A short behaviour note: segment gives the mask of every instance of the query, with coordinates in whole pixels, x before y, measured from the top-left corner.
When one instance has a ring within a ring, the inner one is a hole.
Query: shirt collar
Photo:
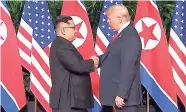
[[[122,26],[118,32],[119,33],[124,29],[130,24],[130,21],[128,22]]]

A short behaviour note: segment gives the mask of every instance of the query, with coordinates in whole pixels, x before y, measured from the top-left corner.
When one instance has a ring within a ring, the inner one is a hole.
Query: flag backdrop
[[[179,96],[186,108],[186,1],[177,1],[175,5],[174,15],[173,16],[172,20],[172,24],[170,32],[169,45],[169,52],[171,56],[171,60],[172,68],[173,73],[176,84],[177,95]]]
[[[51,112],[51,108],[49,106],[49,97],[50,89],[52,85],[51,82],[51,78],[49,66],[49,50],[51,43],[55,38],[54,28],[53,25],[48,8],[48,5],[46,1],[25,1],[24,9],[23,12],[19,28],[17,35],[19,44],[19,48],[20,56],[22,60],[22,65],[30,71],[31,75],[31,79],[30,86],[31,90],[35,96],[47,112]]]
[[[31,82],[30,86],[32,91],[46,111],[52,111],[49,107],[49,92],[51,87],[51,83],[48,57],[49,53],[50,43],[55,39],[54,28],[49,12],[47,2],[43,1],[30,2],[26,0],[21,21],[17,35],[18,39],[19,51],[21,62],[18,57],[18,50],[15,32],[12,23],[12,21],[5,2],[0,2],[1,14],[0,25],[1,33],[0,37],[1,41],[0,43],[2,55],[1,62],[1,96],[1,104],[7,112],[15,111],[19,111],[26,103],[22,73],[20,63],[31,73]],[[166,39],[158,9],[154,1],[139,1],[136,9],[135,26],[141,38],[143,49],[141,63],[141,77],[142,83],[161,109],[166,112],[174,112],[178,111],[176,101],[176,92],[183,102],[186,106],[186,76],[186,47],[186,27],[185,23],[186,17],[184,12],[186,12],[185,5],[186,7],[186,2],[182,1],[177,1],[174,13],[170,35],[170,39],[169,52],[171,57],[168,54]],[[61,13],[63,15],[68,15],[72,17],[75,22],[78,31],[76,35],[77,39],[73,43],[84,57],[86,59],[93,55],[99,55],[103,54],[112,38],[115,33],[109,26],[107,22],[106,11],[111,5],[123,3],[120,1],[104,1],[97,31],[96,43],[95,48],[96,53],[94,52],[92,32],[85,6],[83,1],[78,0],[76,1],[64,1]],[[95,101],[94,108],[89,110],[91,112],[100,112],[99,91],[99,77],[98,70],[91,74],[94,97]],[[171,72],[170,60],[171,59],[172,70]],[[147,12],[151,9],[151,13]],[[6,53],[4,53],[4,49],[6,49]],[[12,78],[12,83],[9,83]],[[72,6],[70,9],[68,5]],[[147,8],[145,11],[143,7]],[[176,87],[176,91],[173,89]],[[7,70],[7,68],[12,70]]]
[[[98,24],[96,39],[95,50],[98,56],[99,55],[100,55],[104,53],[106,49],[106,48],[110,42],[111,42],[113,37],[114,37],[115,31],[111,29],[107,21],[108,19],[108,17],[106,15],[106,10],[113,5],[120,4],[122,4],[122,1],[116,0],[112,0],[114,1],[105,1],[104,0],[103,5],[99,21],[99,26]]]
[[[149,0],[151,1],[138,1],[135,18],[135,27],[137,30],[140,36],[142,43],[143,51],[142,49],[141,64],[141,80],[143,85],[147,90],[152,97],[156,102],[159,107],[160,107],[162,111],[167,112],[178,112],[176,95],[176,91],[174,90],[175,86],[171,67],[170,56],[168,52],[168,48],[166,38],[162,24],[161,18],[155,1]]]
[[[77,33],[76,34],[76,39],[73,43],[74,45],[82,55],[83,55],[84,59],[88,59],[93,55],[95,55],[94,48],[93,38],[92,33],[91,27],[89,21],[88,15],[83,1],[77,0],[75,1],[64,1],[63,4],[62,8],[61,15],[67,15],[72,17],[74,22],[75,22],[76,26]],[[91,73],[91,78],[93,91],[94,97],[94,108],[90,109],[89,112],[99,112],[100,110],[99,93],[99,76],[97,70],[95,72]],[[70,6],[72,7],[69,7]]]
[[[0,1],[0,9],[1,13],[0,20],[0,39],[1,59],[1,83],[0,81],[1,89],[1,104],[5,110],[7,112],[17,112],[26,104],[26,100],[24,88],[23,75],[20,60],[19,54],[18,50],[17,39],[13,24],[8,9],[7,11],[8,8],[6,4],[6,1]]]

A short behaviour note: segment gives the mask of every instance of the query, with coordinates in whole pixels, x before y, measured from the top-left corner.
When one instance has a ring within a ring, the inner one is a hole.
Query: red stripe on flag
[[[104,53],[106,49],[106,47],[98,35],[96,37],[96,43],[100,48]]]
[[[49,104],[43,97],[40,92],[39,90],[38,92],[38,90],[31,81],[30,86],[30,87],[33,93],[40,103],[44,108],[46,110],[48,111],[46,112],[52,112],[52,110],[49,106]]]
[[[180,58],[186,67],[186,57],[180,49],[172,38],[171,36],[169,41],[171,42],[169,42],[172,48],[175,50],[177,54]]]
[[[19,29],[19,31],[24,37],[26,39],[31,43],[32,41],[32,37],[20,24]],[[29,56],[31,57],[31,50],[27,47],[23,44],[25,43],[22,43],[19,39],[18,41],[18,45],[21,50]],[[22,58],[21,59],[21,63],[26,69],[30,71],[31,65],[26,61]]]
[[[186,97],[183,92],[177,84],[176,87],[177,93],[183,104],[186,106]]]
[[[50,90],[50,87],[42,77],[38,71],[35,67],[36,66],[32,65],[32,69],[31,69],[33,74],[40,83],[47,93],[49,94]]]
[[[18,41],[19,48],[26,54],[30,57],[31,57],[31,50],[27,47],[20,41]]]
[[[50,74],[49,66],[47,65],[43,59],[38,53],[34,47],[32,50],[32,54],[39,63],[40,65],[49,77],[51,77]],[[48,55],[47,58],[48,60]]]
[[[31,65],[22,58],[21,59],[20,57],[21,61],[22,66],[24,66],[29,72],[31,68]]]
[[[49,56],[50,50],[49,46],[48,46],[43,49],[45,53]]]
[[[96,70],[93,72],[92,72],[90,76],[91,76],[92,88],[93,93],[99,100],[99,84],[100,78],[98,74],[98,71]]]
[[[186,86],[186,77],[183,72],[180,68],[176,62],[173,58],[174,57],[171,57],[171,61],[172,65],[176,72],[179,76],[180,78],[184,83]]]
[[[20,24],[18,32],[19,31],[31,44],[32,40],[32,36],[25,30],[27,29],[24,29]]]

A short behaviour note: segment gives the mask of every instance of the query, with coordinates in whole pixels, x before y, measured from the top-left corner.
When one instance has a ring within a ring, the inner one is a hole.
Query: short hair
[[[56,25],[61,22],[63,22],[69,24],[69,22],[67,21],[72,20],[72,17],[68,16],[57,16],[56,19]]]
[[[109,13],[113,13],[114,11],[114,15],[116,12],[117,15],[120,14],[118,15],[124,17],[128,20],[126,21],[130,21],[130,17],[127,7],[123,5],[117,4],[118,5],[113,5],[106,10],[107,15]]]

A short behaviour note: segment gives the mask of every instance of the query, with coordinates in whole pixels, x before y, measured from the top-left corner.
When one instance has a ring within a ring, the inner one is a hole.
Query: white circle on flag
[[[148,17],[143,17],[145,18],[141,18],[135,25],[135,27],[138,32],[139,33],[143,31],[142,22],[144,22],[147,27],[149,27],[155,24],[156,24],[153,30],[153,32],[152,32],[157,40],[154,40],[150,39],[150,36],[149,39],[146,45],[144,43],[144,37],[140,37],[141,39],[142,44],[142,48],[145,50],[150,50],[156,47],[160,41],[161,37],[161,32],[162,34],[160,26],[157,21],[152,18]]]
[[[87,37],[88,31],[87,32],[87,27],[84,21],[80,18],[76,16],[71,16],[76,26],[77,25],[81,23],[81,25],[77,32],[83,36],[81,37],[75,37],[77,38],[73,41],[73,45],[77,48],[81,46],[85,41]]]
[[[7,37],[7,28],[4,22],[0,19],[0,46],[4,43]]]

